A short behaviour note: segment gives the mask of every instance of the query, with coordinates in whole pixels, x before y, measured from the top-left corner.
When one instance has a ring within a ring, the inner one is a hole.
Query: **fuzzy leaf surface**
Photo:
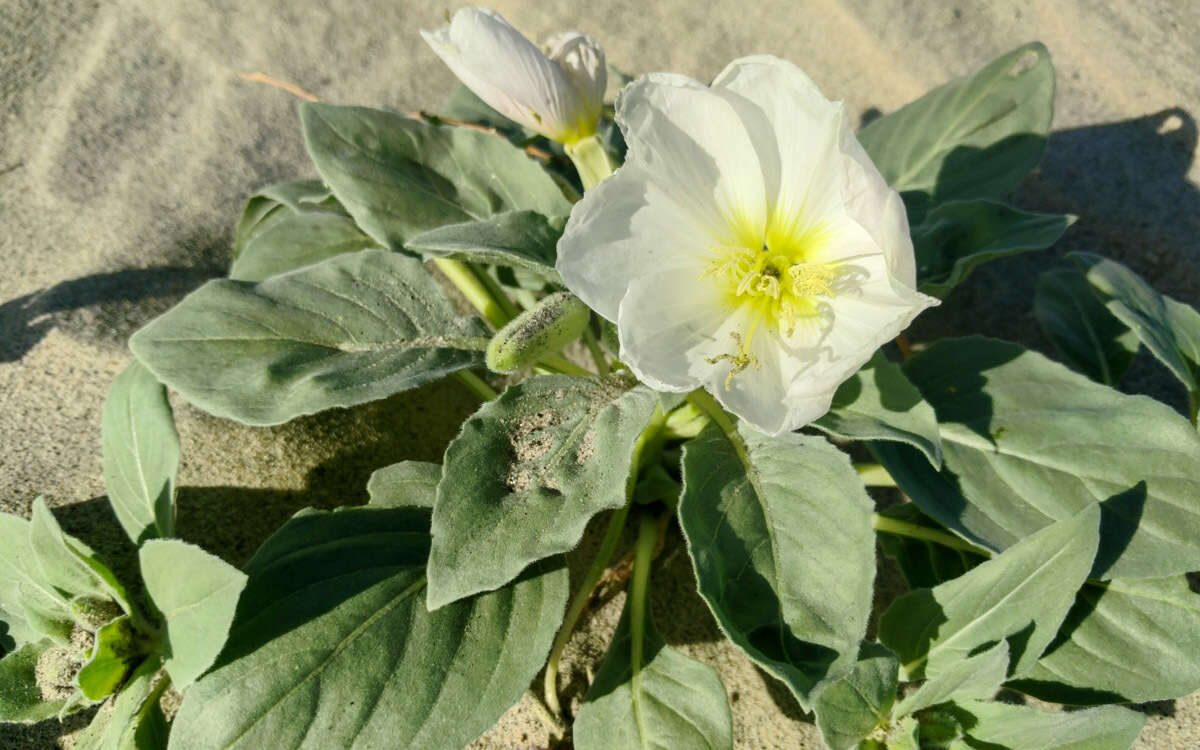
[[[698,581],[698,588],[726,635],[763,669],[785,682],[806,709],[821,688],[849,673],[854,667],[871,605],[875,563],[871,514],[873,505],[847,456],[822,438],[792,434],[769,437],[743,426],[730,438],[712,423],[685,446],[683,460],[684,489],[678,511]]]
[[[135,334],[129,343],[135,354],[159,379],[205,411],[252,425],[277,424],[305,414],[380,399],[480,363],[488,331],[479,319],[458,317],[436,282],[417,260],[380,249],[333,257],[317,265],[255,283],[221,280],[209,282]]]
[[[657,395],[625,374],[605,377],[536,376],[508,388],[498,399],[485,403],[465,424],[447,449],[433,513],[433,545],[429,562],[428,603],[431,609],[508,583],[534,561],[570,550],[578,543],[589,520],[598,512],[625,504],[635,445],[658,405]]]

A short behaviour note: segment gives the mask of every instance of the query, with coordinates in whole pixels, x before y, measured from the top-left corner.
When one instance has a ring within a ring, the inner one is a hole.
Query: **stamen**
[[[724,385],[726,391],[730,390],[733,378],[751,366],[757,370],[761,369],[761,365],[755,354],[747,350],[748,342],[744,343],[739,333],[730,331],[730,335],[734,340],[736,347],[735,354],[726,353],[705,359],[710,364],[716,364],[724,360],[730,361],[732,366],[726,377]]]

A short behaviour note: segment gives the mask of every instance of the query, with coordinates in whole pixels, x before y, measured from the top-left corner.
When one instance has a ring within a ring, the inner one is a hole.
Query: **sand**
[[[165,2],[153,0],[95,2],[0,0],[0,464],[0,506],[24,514],[38,494],[47,495],[65,526],[126,565],[130,552],[104,504],[99,455],[99,417],[107,385],[128,359],[123,343],[133,331],[228,264],[233,226],[244,198],[260,184],[313,175],[297,128],[294,99],[284,92],[240,81],[236,73],[262,70],[336,102],[436,110],[454,80],[415,33],[440,24],[446,6],[405,0],[326,3]],[[707,80],[738,55],[765,51],[791,58],[859,117],[891,109],[1029,39],[1041,38],[1054,55],[1059,85],[1053,138],[1041,167],[1013,196],[1023,208],[1076,212],[1081,220],[1055,249],[983,268],[942,307],[924,315],[913,333],[915,339],[979,330],[1047,350],[1030,313],[1035,274],[1072,249],[1114,256],[1178,299],[1200,302],[1200,173],[1195,116],[1200,110],[1200,14],[1173,0],[915,3],[898,0],[831,0],[697,3],[686,0],[563,3],[505,0],[495,6],[531,36],[574,27],[602,39],[611,62],[626,71],[674,70]],[[369,471],[401,458],[435,459],[473,403],[465,390],[447,382],[360,408],[326,413],[278,428],[250,429],[212,418],[176,401],[184,454],[180,500],[182,534],[239,563],[291,511],[308,504],[330,506],[362,501]],[[654,581],[659,624],[672,644],[719,667],[731,694],[739,748],[819,747],[814,729],[785,691],[725,644],[691,588],[686,562],[672,547]],[[1191,697],[1155,706],[1139,748],[1200,747],[1200,698]],[[478,749],[543,746],[546,732],[525,702],[475,745]],[[624,596],[618,593],[592,615],[570,649],[575,664],[600,657]],[[1151,360],[1141,357],[1127,387],[1182,404],[1182,394]],[[61,727],[44,725],[34,730],[0,730],[0,747],[53,747]],[[567,666],[577,694],[586,670]]]

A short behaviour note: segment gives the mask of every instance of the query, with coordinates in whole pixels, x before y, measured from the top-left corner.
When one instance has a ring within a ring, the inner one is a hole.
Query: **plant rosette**
[[[736,59],[709,85],[675,74],[611,75],[598,42],[574,31],[535,46],[492,10],[465,9],[424,38],[463,82],[441,116],[406,117],[390,111],[309,101],[300,105],[301,130],[319,178],[271,185],[250,198],[238,225],[230,276],[207,283],[131,337],[134,361],[113,383],[103,415],[103,465],[112,511],[138,550],[140,580],[123,583],[38,502],[30,519],[0,517],[1,721],[32,722],[107,702],[76,742],[80,748],[459,748],[472,742],[533,688],[550,737],[580,748],[734,748],[738,736],[720,673],[667,642],[648,611],[651,572],[677,526],[698,594],[729,641],[812,713],[826,745],[841,748],[1129,748],[1145,718],[1120,704],[1178,698],[1200,687],[1200,603],[1184,575],[1200,568],[1199,314],[1113,261],[1083,254],[1041,276],[1032,309],[1066,365],[1015,344],[979,336],[909,344],[903,331],[981,263],[1053,245],[1073,217],[1023,212],[1003,200],[1039,161],[1050,125],[1055,77],[1047,49],[1032,42],[854,132],[843,104],[829,101],[797,66],[769,55]],[[370,477],[368,506],[297,513],[239,570],[173,535],[180,446],[167,391],[211,414],[256,426],[376,400],[451,376],[481,401],[437,463],[383,465]],[[563,653],[602,578],[628,588],[607,653],[583,686],[560,675]],[[1190,415],[1114,388],[1143,343],[1187,389]],[[877,541],[909,586],[871,627]],[[602,515],[595,553],[570,577],[564,561]],[[1014,703],[1016,694],[1087,708],[1064,712]],[[184,697],[170,720],[159,699],[170,686]],[[611,107],[604,98],[610,77],[623,85]]]

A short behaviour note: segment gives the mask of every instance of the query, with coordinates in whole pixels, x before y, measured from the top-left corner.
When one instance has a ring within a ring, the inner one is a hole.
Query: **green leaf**
[[[212,665],[225,642],[241,592],[246,585],[247,575],[198,547],[178,540],[150,540],[139,549],[139,562],[147,592],[165,621],[164,645],[165,667],[177,689],[185,689]]]
[[[255,234],[234,260],[229,273],[231,279],[242,281],[257,281],[318,263],[331,257],[376,247],[376,242],[361,231],[349,217],[327,212],[309,212],[293,214],[273,223],[270,227]]]
[[[1039,163],[1052,119],[1055,82],[1050,56],[1043,44],[1034,41],[1003,55],[972,75],[949,81],[895,112],[877,119],[858,132],[859,140],[891,186],[901,192],[919,192],[916,200],[905,199],[912,207],[961,199],[1004,197]],[[919,219],[920,211],[910,211],[910,219]]]
[[[810,708],[817,692],[852,671],[871,607],[875,562],[871,514],[873,505],[847,456],[821,438],[794,434],[770,437],[744,427],[729,437],[712,424],[685,445],[683,460],[684,489],[678,513],[698,580],[698,588],[726,635],[760,666],[787,684],[803,707]]]
[[[164,750],[167,746],[169,729],[158,701],[167,684],[159,675],[161,660],[156,656],[142,661],[120,693],[97,712],[90,725],[75,737],[74,750]]]
[[[73,622],[67,598],[52,585],[41,568],[30,540],[30,521],[10,514],[0,513],[0,602],[3,606],[10,634],[18,646],[48,637],[59,643],[67,643]]]
[[[978,200],[950,202],[933,208],[920,224],[913,226],[912,232],[920,291],[943,298],[956,286],[964,281],[976,266],[995,259],[1047,248],[1056,242],[1075,219],[1068,215],[1028,213],[996,202]]]
[[[883,552],[895,560],[910,588],[929,588],[960,576],[987,558],[977,554],[905,535],[894,534],[881,529],[878,538]],[[920,511],[914,503],[903,503],[877,511],[880,515],[934,531],[943,531],[942,527]]]
[[[127,612],[132,611],[124,587],[118,582],[109,568],[99,561],[88,547],[78,540],[64,533],[43,499],[39,497],[34,501],[29,529],[29,542],[36,562],[42,572],[45,581],[60,592],[72,597],[83,594],[109,598],[116,602]]]
[[[39,642],[26,644],[0,659],[0,722],[29,724],[55,716],[66,703],[68,698],[46,694],[38,684],[39,662],[44,653],[52,649],[62,650],[48,639]]]
[[[1092,577],[1158,577],[1200,569],[1200,459],[1200,435],[1172,409],[1150,398],[1120,394],[1018,345],[979,337],[939,341],[904,364],[905,372],[938,414],[944,457],[943,472],[937,473],[922,456],[903,445],[879,443],[872,448],[904,492],[932,518],[975,543],[998,551],[1057,520],[1067,518],[1088,505],[1103,505],[1102,544]]]
[[[482,220],[447,225],[418,234],[404,244],[407,250],[427,256],[451,258],[524,269],[552,282],[562,284],[561,278],[555,269],[557,255],[556,246],[565,222],[560,218],[549,219],[533,211],[507,211]]]
[[[968,699],[991,699],[1006,679],[1010,658],[1010,651],[1007,641],[1000,641],[991,647],[953,663],[937,676],[927,680],[914,692],[908,695],[895,707],[894,717],[902,717],[951,700]]]
[[[318,172],[359,226],[384,246],[399,251],[415,235],[443,225],[483,219],[504,211],[529,209],[546,216],[567,216],[571,207],[551,177],[519,149],[501,137],[465,128],[439,126],[380,110],[304,102],[300,110],[306,145]]]
[[[478,319],[458,318],[436,282],[416,260],[383,250],[365,250],[254,284],[227,280],[210,281],[178,305],[133,335],[130,345],[136,355],[159,379],[205,411],[253,425],[277,424],[299,416],[338,406],[348,406],[382,398],[481,363],[488,330]]]
[[[1119,263],[1089,253],[1069,253],[1069,257],[1084,269],[1087,280],[1110,312],[1133,331],[1137,337],[1184,385],[1189,392],[1200,391],[1200,313],[1195,308],[1158,293],[1140,277]]]
[[[370,498],[369,505],[373,507],[415,507],[433,509],[437,488],[442,476],[442,467],[437,464],[415,461],[404,461],[380,469],[372,473],[367,484],[367,490]]]
[[[1069,712],[1049,712],[1030,707],[995,702],[961,701],[959,705],[968,736],[979,742],[1012,750],[1127,750],[1136,739],[1146,720],[1145,715],[1125,708],[1109,706]]]
[[[1055,636],[1090,569],[1099,541],[1100,508],[1092,504],[1071,518],[1052,524],[956,579],[934,587],[910,592],[897,599],[880,619],[879,639],[899,656],[909,679],[936,679],[980,648],[1007,638],[1012,658],[1011,672],[1019,677],[1029,671]]]
[[[643,660],[634,676],[628,602],[604,660],[573,723],[574,745],[580,750],[608,750],[612,748],[650,750],[684,748],[699,750],[733,749],[732,718],[724,687],[716,670],[667,646],[647,613],[644,625]]]
[[[117,690],[136,666],[143,661],[148,646],[135,630],[129,616],[116,619],[100,628],[95,634],[95,643],[89,660],[79,671],[77,681],[82,693],[91,701],[100,701]]]
[[[131,540],[137,544],[149,538],[173,536],[175,519],[174,491],[180,458],[180,444],[166,390],[146,368],[135,360],[129,364],[113,382],[104,405],[102,422],[104,475],[110,504],[119,522]]]
[[[1106,309],[1093,293],[1084,275],[1073,269],[1058,269],[1042,273],[1038,280],[1034,306],[1034,312],[1042,329],[1070,365],[1093,380],[1111,386],[1118,385],[1137,352],[1138,344],[1137,336]]]
[[[905,717],[892,726],[888,734],[885,746],[887,750],[922,750],[919,743],[919,725],[915,717]]]
[[[1200,690],[1200,596],[1191,591],[1183,575],[1159,579],[1115,579],[1104,584],[1092,582],[1082,588],[1057,637],[1025,680],[1013,682],[1010,686],[1045,700],[1067,703],[1143,702],[1178,698]]]
[[[880,644],[869,642],[863,645],[859,659],[850,673],[827,687],[818,696],[814,705],[817,725],[826,744],[833,750],[850,750],[859,747],[859,742],[886,723],[897,695],[899,662],[894,654]]]
[[[268,229],[277,222],[295,213],[308,212],[321,212],[347,215],[330,191],[320,180],[295,180],[267,186],[250,197],[247,202],[236,229],[233,252],[234,260],[238,257],[246,245],[259,233]]]
[[[941,465],[941,448],[936,418],[932,408],[922,398],[920,393],[905,377],[899,365],[893,363],[880,351],[860,370],[840,386],[834,396],[831,410],[811,425],[837,437],[858,440],[885,440],[902,442],[921,450],[935,466]]]
[[[532,562],[573,548],[579,541],[591,516],[625,504],[635,445],[657,407],[657,395],[625,374],[606,377],[536,376],[508,388],[498,399],[485,403],[466,423],[447,449],[433,517],[433,545],[429,562],[428,608],[434,609],[467,596],[497,588],[513,579]]]
[[[423,573],[429,547],[428,510],[401,506],[397,508],[351,508],[333,512],[304,511],[291,520],[264,544],[246,567],[249,578],[227,646],[216,669],[189,689],[173,725],[172,750],[211,748],[256,750],[267,747],[460,749],[488,728],[522,695],[542,665],[561,620],[568,592],[567,570],[560,564],[540,566],[509,587],[429,612],[422,601]]]

